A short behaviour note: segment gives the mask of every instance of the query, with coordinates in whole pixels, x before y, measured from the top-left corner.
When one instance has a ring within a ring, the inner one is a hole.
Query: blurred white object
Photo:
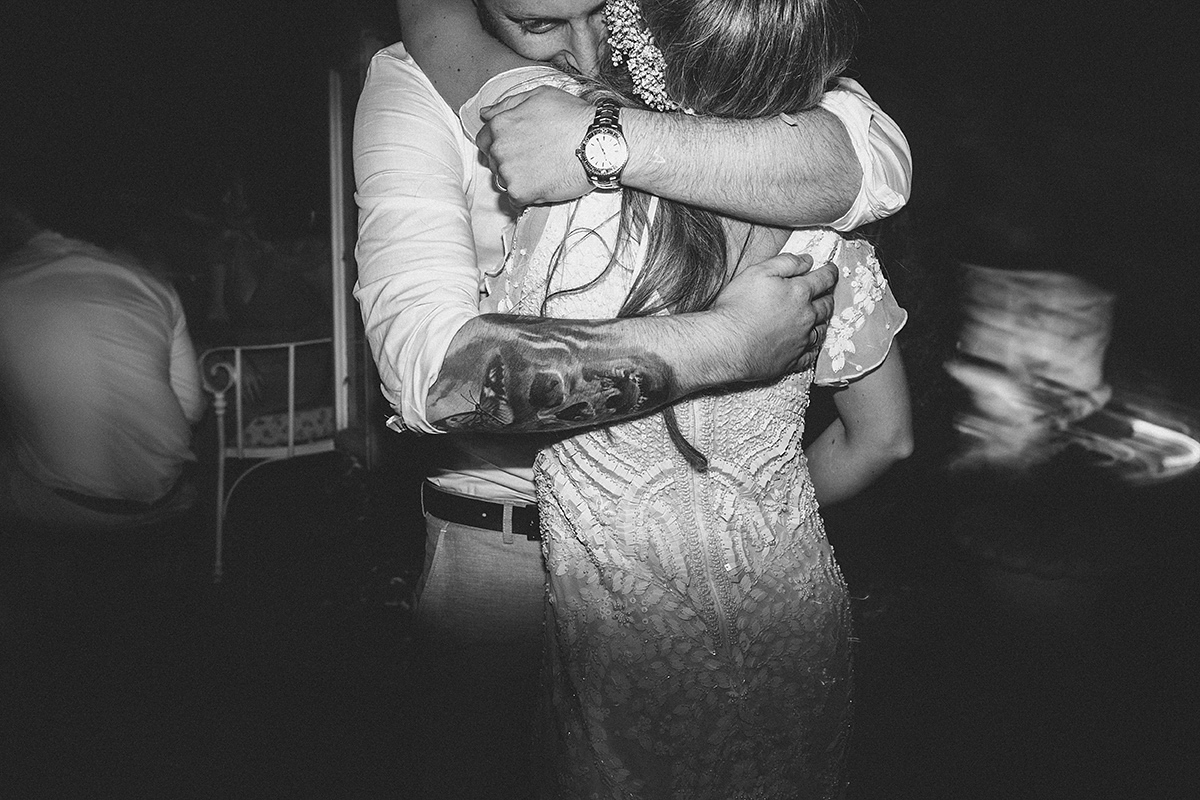
[[[1072,426],[1070,433],[1072,440],[1096,455],[1101,465],[1120,476],[1125,482],[1140,486],[1172,479],[1190,471],[1200,465],[1200,443],[1190,414],[1177,406],[1127,389],[1117,389],[1112,401],[1098,412]]]
[[[965,321],[958,344],[960,353],[1001,367],[1021,383],[1062,388],[1064,411],[1077,419],[1104,405],[1111,393],[1103,377],[1104,355],[1111,338],[1114,296],[1077,277],[1059,273],[1010,271],[965,264]]]
[[[964,264],[964,324],[958,344],[959,357],[945,365],[948,371],[971,395],[971,407],[959,414],[955,424],[966,445],[951,466],[962,469],[986,466],[1020,471],[1044,463],[1074,444],[1094,454],[1095,463],[1133,484],[1145,484],[1173,478],[1200,465],[1200,443],[1183,410],[1127,388],[1115,395],[1102,370],[1111,335],[1115,297],[1076,277],[1059,273],[1010,271]]]
[[[956,427],[967,437],[967,447],[957,466],[995,465],[1022,469],[1047,460],[1068,444],[1064,434],[1070,424],[1100,409],[1111,398],[1111,389],[1103,378],[1103,358],[1111,337],[1114,296],[1078,278],[1060,273],[1009,271],[964,263],[964,322],[958,345],[961,356],[947,365],[948,372],[971,392],[974,408],[961,414]]]

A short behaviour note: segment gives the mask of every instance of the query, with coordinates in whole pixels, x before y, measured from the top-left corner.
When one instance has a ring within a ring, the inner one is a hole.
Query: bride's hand
[[[475,141],[492,171],[514,202],[520,205],[556,202],[574,199],[588,193],[592,187],[575,152],[594,116],[595,107],[567,92],[547,85],[509,97],[480,111],[480,117],[485,123]]]

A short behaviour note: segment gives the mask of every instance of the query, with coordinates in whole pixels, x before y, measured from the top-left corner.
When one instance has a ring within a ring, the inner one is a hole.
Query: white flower
[[[617,66],[624,63],[633,81],[636,93],[652,108],[662,111],[678,110],[678,105],[667,96],[665,85],[665,60],[643,20],[636,0],[608,0],[604,11],[609,34],[612,63]]]

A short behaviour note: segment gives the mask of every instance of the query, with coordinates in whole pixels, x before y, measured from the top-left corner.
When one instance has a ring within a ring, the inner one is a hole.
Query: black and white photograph
[[[49,0],[5,9],[0,42],[0,798],[452,800],[1128,800],[1200,797],[1200,719],[1192,650],[1200,609],[1200,545],[1192,513],[1200,488],[1200,280],[1195,258],[1197,78],[1185,5],[922,0]]]

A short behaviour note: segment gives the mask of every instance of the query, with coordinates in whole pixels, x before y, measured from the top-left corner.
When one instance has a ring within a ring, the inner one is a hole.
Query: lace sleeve
[[[906,323],[908,315],[897,303],[884,276],[873,247],[865,241],[840,239],[830,256],[829,265],[839,269],[839,278],[834,294],[835,305],[825,342],[817,361],[814,383],[825,386],[842,386],[866,374],[881,364],[890,349],[893,339]]]

